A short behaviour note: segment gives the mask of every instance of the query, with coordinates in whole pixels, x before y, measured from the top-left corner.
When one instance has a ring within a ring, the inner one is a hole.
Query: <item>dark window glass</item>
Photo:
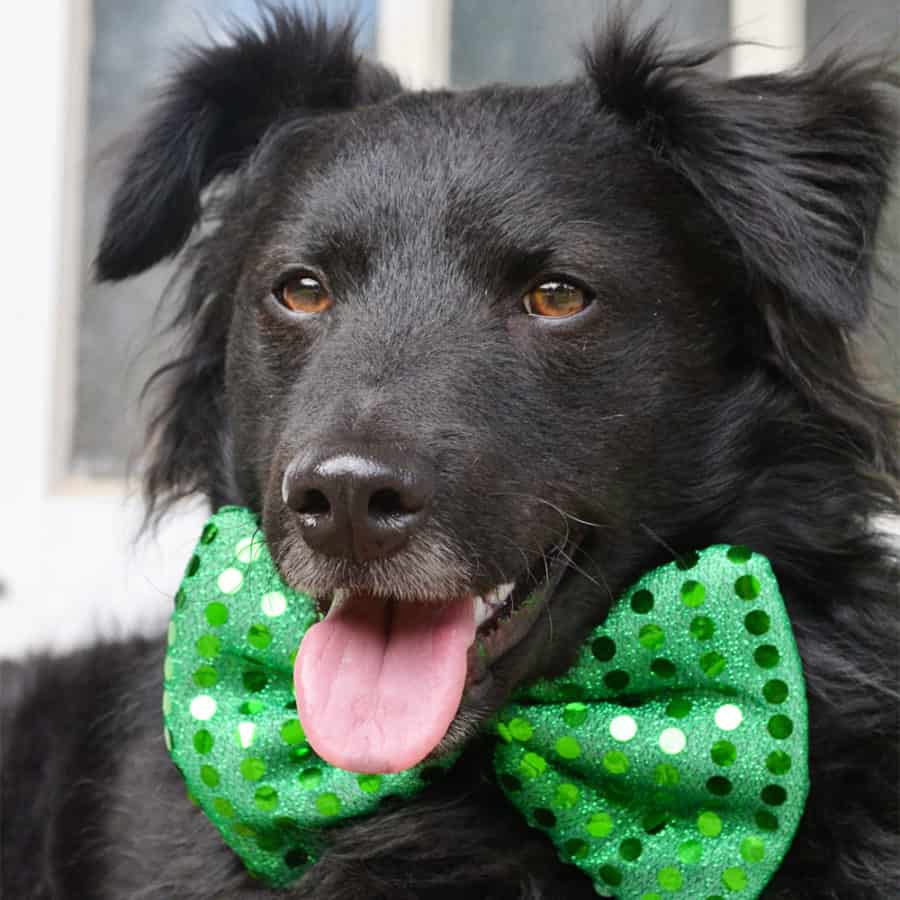
[[[104,216],[127,143],[127,136],[147,110],[154,90],[177,62],[177,48],[191,41],[206,42],[221,35],[230,18],[252,23],[260,15],[256,0],[94,0],[90,64],[82,229],[83,265],[77,353],[77,381],[71,459],[72,473],[96,476],[122,476],[129,457],[141,448],[144,417],[138,407],[138,394],[149,373],[171,353],[165,339],[149,341],[166,321],[167,313],[156,314],[160,296],[174,269],[168,264],[117,285],[95,285],[91,279],[91,265],[96,252]],[[376,0],[321,0],[318,5],[337,17],[351,7],[360,10],[362,48],[373,46]]]
[[[900,3],[896,0],[807,0],[806,12],[807,46],[816,56],[841,46],[867,47],[874,50],[895,47],[900,32]],[[894,398],[900,397],[900,271],[900,205],[896,193],[886,212],[881,229],[881,259],[884,269],[875,280],[876,315],[875,334],[867,338],[864,345],[870,366],[890,384]]]
[[[455,0],[452,7],[451,80],[454,86],[467,87],[494,81],[507,81],[526,84],[564,79],[576,73],[579,67],[579,46],[590,39],[595,25],[601,23],[613,4],[606,0],[502,0]],[[728,3],[718,0],[681,0],[677,5],[668,0],[646,0],[636,5],[637,22],[648,22],[664,16],[667,28],[677,42],[726,42],[729,35]],[[728,66],[724,56],[718,63],[721,72]]]

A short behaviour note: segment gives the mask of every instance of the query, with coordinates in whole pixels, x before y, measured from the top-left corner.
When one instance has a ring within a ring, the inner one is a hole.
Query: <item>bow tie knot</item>
[[[598,894],[629,899],[757,897],[784,858],[802,813],[808,788],[806,703],[801,664],[777,582],[765,558],[742,547],[716,546],[648,573],[623,595],[583,645],[573,666],[562,676],[527,685],[496,717],[495,766],[500,787],[530,825],[545,832],[564,861],[579,866],[593,881]],[[329,766],[309,747],[297,715],[291,670],[301,636],[318,618],[312,599],[285,586],[276,570],[255,517],[247,510],[225,507],[209,520],[187,568],[170,625],[163,704],[166,743],[195,800],[252,873],[276,887],[294,882],[327,845],[327,830],[348,819],[372,813],[385,796],[411,798],[456,760],[448,758],[390,775],[356,774]]]

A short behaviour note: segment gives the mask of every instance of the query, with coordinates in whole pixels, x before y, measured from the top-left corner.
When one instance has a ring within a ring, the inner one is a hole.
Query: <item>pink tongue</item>
[[[467,652],[475,633],[473,597],[464,597],[442,606],[419,603],[401,603],[360,593],[351,595],[304,635],[295,663],[294,679],[299,715],[309,743],[318,755],[336,767],[360,773],[387,773],[405,770],[423,760],[441,741],[458,709],[467,672]]]

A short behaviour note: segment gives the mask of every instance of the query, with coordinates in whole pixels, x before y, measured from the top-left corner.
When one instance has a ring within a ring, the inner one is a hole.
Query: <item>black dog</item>
[[[766,891],[766,898],[888,898],[900,883],[898,856],[898,567],[876,522],[898,512],[895,412],[863,386],[849,343],[867,320],[874,239],[898,145],[888,62],[842,57],[790,74],[719,81],[699,68],[710,54],[671,55],[653,30],[640,33],[615,20],[587,55],[584,76],[554,87],[407,94],[392,75],[353,53],[351,31],[273,11],[259,34],[241,30],[231,45],[196,51],[161,99],[115,197],[98,263],[101,278],[124,279],[183,249],[189,278],[178,317],[186,335],[183,354],[168,366],[146,486],[156,514],[191,493],[257,510],[284,577],[328,604],[337,587],[369,592],[396,606],[484,593],[505,582],[558,581],[546,611],[521,641],[498,649],[468,691],[440,747],[466,747],[452,774],[412,800],[338,830],[325,857],[285,896],[325,898],[588,898],[593,886],[514,813],[491,780],[478,727],[521,681],[561,670],[616,596],[636,575],[693,548],[738,541],[767,555],[780,579],[804,661],[811,716],[811,793],[794,847]],[[3,670],[3,896],[10,898],[207,898],[281,896],[254,883],[205,818],[190,806],[161,740],[161,642],[130,642]],[[352,460],[329,481],[314,474],[335,457]]]

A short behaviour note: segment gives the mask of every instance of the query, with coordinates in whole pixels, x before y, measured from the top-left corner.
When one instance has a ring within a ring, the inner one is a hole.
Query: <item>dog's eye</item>
[[[316,277],[308,273],[298,273],[284,280],[274,291],[276,298],[285,307],[292,312],[306,314],[316,314],[324,312],[332,306],[333,300],[326,289]]]
[[[561,281],[549,281],[539,285],[528,292],[523,299],[525,308],[529,315],[547,318],[563,318],[572,316],[584,310],[590,304],[590,299],[582,289],[572,284]]]

